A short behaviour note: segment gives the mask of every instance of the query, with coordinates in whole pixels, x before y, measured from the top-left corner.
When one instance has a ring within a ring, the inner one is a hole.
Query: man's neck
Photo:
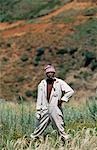
[[[50,83],[52,83],[57,79],[53,78],[47,78],[46,81]]]

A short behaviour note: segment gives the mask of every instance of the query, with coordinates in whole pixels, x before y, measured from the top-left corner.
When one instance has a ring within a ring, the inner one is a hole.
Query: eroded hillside
[[[36,92],[37,86],[41,79],[43,79],[44,72],[43,67],[48,63],[53,63],[55,66],[57,71],[56,75],[61,78],[65,80],[74,88],[75,92],[74,99],[82,101],[86,99],[90,96],[95,94],[97,87],[97,81],[96,83],[97,77],[97,6],[95,2],[91,3],[92,2],[78,2],[75,1],[68,3],[47,15],[39,18],[35,18],[29,22],[24,20],[12,23],[0,23],[0,54],[1,67],[0,74],[1,88],[0,97],[7,100],[12,100],[14,101],[19,100],[20,95],[26,100],[31,100],[36,97]]]

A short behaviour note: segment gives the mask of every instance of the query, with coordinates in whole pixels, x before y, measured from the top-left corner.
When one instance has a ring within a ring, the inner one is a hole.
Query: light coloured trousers
[[[65,139],[66,134],[64,130],[64,125],[63,114],[60,108],[59,110],[59,107],[53,107],[55,106],[51,107],[51,106],[47,109],[42,111],[41,113],[41,117],[37,126],[35,130],[34,131],[33,135],[35,138],[41,135],[49,124],[51,122],[54,124],[57,129],[58,132],[62,139]]]

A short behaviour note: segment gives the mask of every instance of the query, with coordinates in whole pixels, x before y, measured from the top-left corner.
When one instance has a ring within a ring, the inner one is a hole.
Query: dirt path
[[[62,7],[55,11],[47,15],[40,18],[41,20],[46,21],[51,18],[58,15],[60,13],[64,11],[66,11],[70,9],[83,9],[92,5],[91,4],[90,2],[79,2],[81,3],[77,2],[72,2],[67,4],[66,4]]]
[[[53,12],[52,12],[49,14],[45,16],[38,18],[38,21],[41,23],[31,23],[29,24],[24,21],[19,21],[11,24],[7,23],[0,23],[0,35],[5,38],[17,36],[20,36],[27,33],[28,32],[44,32],[49,26],[50,28],[51,23],[47,22],[53,17],[56,16],[62,12],[66,11],[70,9],[83,9],[92,5],[91,4],[90,2],[86,2],[85,4],[85,2],[81,3],[80,1],[80,3],[76,2],[72,2],[70,3],[64,5],[64,6]],[[70,27],[68,26],[70,25],[66,26],[66,28]]]

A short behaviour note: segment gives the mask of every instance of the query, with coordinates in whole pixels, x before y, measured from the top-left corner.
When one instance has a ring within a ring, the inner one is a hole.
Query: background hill
[[[27,20],[39,17],[47,14],[50,13],[50,12],[55,10],[60,7],[66,3],[72,1],[70,0],[12,0],[14,1],[10,0],[0,0],[0,21],[3,22],[7,21],[12,22],[18,20],[25,19]]]
[[[95,94],[97,87],[97,24],[97,7],[96,2],[91,2],[65,1],[57,0],[53,1],[49,0],[44,3],[43,0],[32,1],[30,0],[27,1],[23,0],[16,0],[12,1],[8,0],[6,1],[0,0],[2,10],[0,9],[1,13],[0,20],[3,23],[0,23],[0,72],[0,82],[1,89],[0,94],[0,98],[15,101],[20,100],[20,96],[22,96],[24,100],[31,100],[36,98],[37,86],[41,79],[43,79],[44,74],[43,69],[46,64],[51,63],[55,65],[57,71],[56,76],[61,78],[68,82],[75,90],[75,94],[74,99],[80,102],[85,100],[89,97]]]

